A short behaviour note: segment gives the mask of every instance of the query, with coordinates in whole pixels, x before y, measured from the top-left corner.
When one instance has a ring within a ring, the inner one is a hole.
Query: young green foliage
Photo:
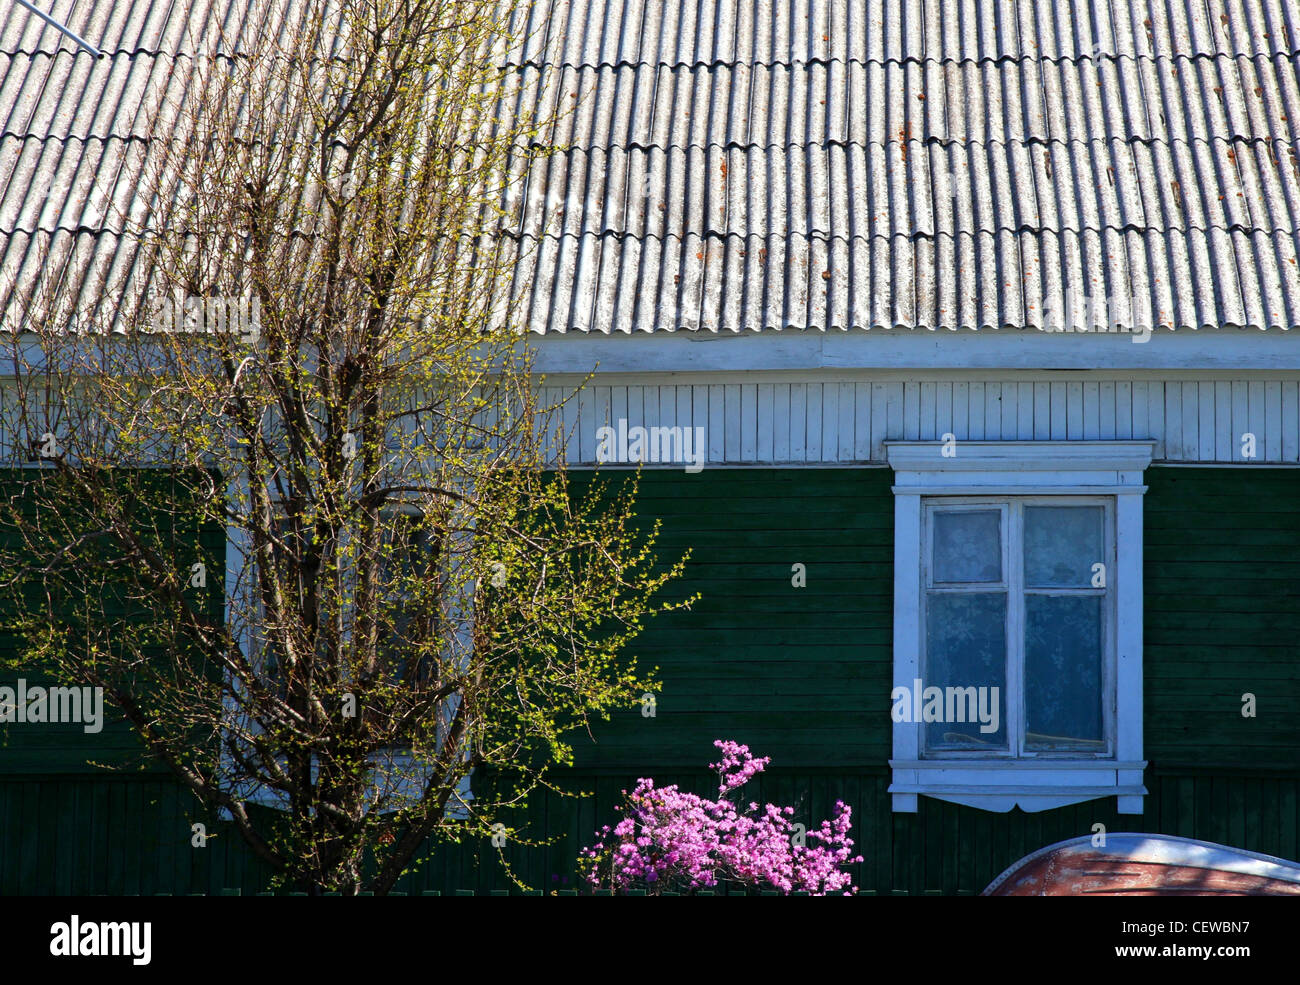
[[[138,290],[103,276],[113,303],[78,309],[52,282],[28,284],[30,322],[12,340],[16,385],[6,393],[0,424],[11,465],[35,466],[0,518],[0,583],[15,596],[26,664],[104,690],[142,739],[207,805],[223,809],[280,883],[312,891],[387,892],[434,842],[492,837],[503,809],[520,803],[571,755],[571,734],[655,687],[624,653],[649,615],[675,607],[662,590],[683,566],[654,564],[654,535],[636,536],[631,498],[571,497],[547,450],[546,419],[511,312],[517,190],[531,159],[551,151],[547,82],[510,63],[531,18],[526,3],[471,0],[256,1],[234,35],[199,36],[184,103],[154,106],[150,144],[126,178],[148,191],[149,211],[117,217],[140,245],[134,269],[149,271]],[[224,528],[233,559],[186,556],[179,530]],[[493,779],[461,798],[470,775]]]

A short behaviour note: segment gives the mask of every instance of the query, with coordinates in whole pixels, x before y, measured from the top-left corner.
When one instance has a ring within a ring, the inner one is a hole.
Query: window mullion
[[[1025,608],[1023,576],[1023,504],[1013,500],[1008,504],[1007,547],[1007,669],[1008,692],[1006,699],[1010,751],[1014,758],[1024,757],[1024,710],[1025,706],[1024,655],[1024,612]]]
[[[1115,582],[1118,572],[1117,520],[1114,499],[1105,503],[1104,550],[1106,569],[1106,588],[1102,590],[1103,650],[1104,713],[1103,728],[1109,756],[1119,760],[1118,737],[1118,672],[1117,663],[1118,651],[1117,640]]]

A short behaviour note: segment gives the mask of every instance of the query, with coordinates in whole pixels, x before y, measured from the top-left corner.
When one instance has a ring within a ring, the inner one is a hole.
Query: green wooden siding
[[[866,860],[855,873],[862,887],[880,894],[975,893],[1014,860],[1052,841],[1092,833],[1092,825],[1195,837],[1294,859],[1300,858],[1300,584],[1300,471],[1272,469],[1151,468],[1146,503],[1145,747],[1149,763],[1144,815],[1116,815],[1113,797],[1037,814],[993,814],[921,797],[917,814],[892,814],[888,793],[892,616],[892,474],[882,469],[655,471],[642,474],[641,512],[662,519],[664,555],[695,549],[681,591],[705,593],[693,610],[653,621],[635,647],[638,658],[658,666],[664,685],[652,719],[631,708],[600,728],[563,785],[593,794],[582,799],[539,796],[519,819],[529,837],[559,836],[553,845],[505,849],[523,879],[544,890],[574,887],[573,858],[598,826],[611,820],[622,790],[644,775],[712,794],[712,739],[735,737],[775,762],[759,782],[755,799],[797,804],[805,822],[828,816],[837,797],[854,807],[854,836]],[[208,826],[221,835],[204,850],[189,848],[193,801],[168,780],[15,776],[0,769],[0,892],[201,892],[263,889],[265,874],[220,821]],[[505,887],[489,845],[440,850],[401,890]],[[1258,717],[1242,718],[1241,695],[1257,694]],[[791,587],[791,565],[806,565],[807,588]]]
[[[1152,762],[1193,765],[1300,767],[1300,470],[1152,468],[1148,473],[1145,524],[1144,606],[1145,753]],[[1242,696],[1248,692],[1256,696],[1256,718],[1242,716]]]
[[[892,471],[883,469],[707,470],[693,476],[677,470],[642,473],[638,502],[643,519],[661,518],[660,557],[674,559],[692,549],[685,580],[670,586],[670,594],[703,596],[688,610],[654,618],[632,649],[640,662],[658,667],[663,689],[656,695],[655,718],[644,717],[640,708],[627,711],[596,732],[597,743],[582,749],[578,767],[699,767],[708,760],[714,738],[734,738],[788,768],[862,765],[883,762],[889,754],[889,730],[871,726],[876,719],[887,721],[892,670]],[[794,564],[805,565],[806,588],[792,587]],[[626,473],[608,472],[599,481],[613,481]]]
[[[161,773],[166,768],[144,755],[141,744],[122,717],[106,701],[103,731],[87,734],[80,723],[0,723],[0,777],[24,774],[43,776],[86,773],[92,764]],[[220,524],[192,525],[175,523],[176,515],[152,515],[140,521],[184,570],[200,560],[207,569],[206,601],[211,618],[222,619],[224,604],[225,530]],[[136,473],[122,476],[123,500],[139,511],[147,510],[151,496],[168,495],[161,483],[170,483],[171,474]],[[14,671],[0,665],[0,686],[14,687],[20,677],[31,686],[69,685],[69,681],[56,681],[34,670]],[[21,640],[4,625],[9,600],[0,597],[0,660],[17,656],[21,651]],[[0,499],[30,502],[21,498],[21,482],[31,478],[13,470],[0,470]],[[132,615],[122,604],[108,604],[103,609],[112,619],[130,619]],[[0,538],[14,534],[0,523]],[[35,510],[27,510],[28,519],[35,516]]]
[[[1300,858],[1300,781],[1290,775],[1244,771],[1234,775],[1148,769],[1146,811],[1141,817],[1116,815],[1113,797],[1037,814],[991,814],[922,797],[917,814],[892,814],[889,808],[885,770],[795,772],[776,770],[758,781],[755,800],[799,804],[804,820],[827,817],[838,797],[854,806],[854,840],[867,861],[853,869],[860,886],[878,893],[977,893],[1014,860],[1048,843],[1091,833],[1096,822],[1111,831],[1151,831],[1205,839],[1292,859]],[[42,780],[0,779],[0,894],[158,894],[218,893],[227,887],[255,893],[266,887],[266,873],[228,826],[196,813],[189,794],[165,779],[64,777]],[[578,847],[590,843],[592,830],[610,820],[622,790],[635,784],[635,773],[571,775],[565,786],[595,792],[595,797],[578,800],[543,794],[531,805],[529,835],[561,835],[554,845],[504,849],[518,873],[533,887],[549,890],[576,887],[573,860]],[[493,859],[496,850],[486,844],[441,850],[421,869],[398,884],[401,891],[507,888],[508,883]],[[711,794],[713,778],[702,773],[655,770],[655,778]],[[191,824],[202,819],[217,836],[203,849],[191,848]]]

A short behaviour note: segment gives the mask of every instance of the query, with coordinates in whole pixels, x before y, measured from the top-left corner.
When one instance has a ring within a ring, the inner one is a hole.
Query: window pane
[[[381,582],[384,599],[392,609],[382,614],[378,652],[398,680],[426,680],[433,671],[433,665],[426,656],[413,661],[410,643],[426,644],[434,638],[440,622],[440,611],[437,604],[438,586],[439,543],[417,515],[411,514],[387,515],[384,533],[386,553],[381,556]]]
[[[933,520],[933,579],[935,583],[1001,582],[1001,552],[1000,511],[953,511],[935,512]]]
[[[927,639],[925,689],[920,697],[922,721],[931,716],[925,714],[928,696],[932,710],[942,708],[942,721],[929,721],[925,726],[926,747],[930,750],[943,749],[985,750],[1006,748],[1005,702],[1006,686],[1006,595],[1002,593],[943,594],[931,593],[927,599]],[[932,704],[936,694],[931,688],[942,690],[942,705]]]
[[[1031,594],[1026,596],[1025,684],[1026,749],[1105,749],[1102,696],[1102,598],[1098,596],[1055,597]]]
[[[1024,540],[1026,585],[1032,587],[1092,587],[1092,564],[1105,561],[1103,532],[1104,510],[1099,506],[1026,507]]]

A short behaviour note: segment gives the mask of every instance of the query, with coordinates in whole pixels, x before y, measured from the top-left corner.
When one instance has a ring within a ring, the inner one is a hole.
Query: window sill
[[[893,781],[887,791],[892,795],[894,812],[917,812],[917,796],[924,796],[1003,814],[1016,807],[1032,813],[1111,796],[1118,798],[1118,813],[1140,815],[1146,790],[1141,781],[1146,761],[1084,760],[1054,760],[1048,761],[958,760],[890,760]]]
[[[375,781],[372,796],[388,797],[395,805],[405,802],[417,802],[422,796],[425,778],[417,774],[414,762],[408,752],[391,756],[391,763],[395,769],[405,771],[392,778]],[[284,811],[290,809],[288,794],[250,782],[244,784],[241,799],[245,802]],[[472,774],[463,777],[445,806],[444,813],[447,818],[461,820],[469,817],[469,804],[473,801]],[[223,807],[220,812],[222,819],[229,819],[229,812]],[[377,766],[379,753],[371,754],[370,761]],[[313,779],[317,769],[313,764]],[[387,809],[395,811],[396,805]]]

